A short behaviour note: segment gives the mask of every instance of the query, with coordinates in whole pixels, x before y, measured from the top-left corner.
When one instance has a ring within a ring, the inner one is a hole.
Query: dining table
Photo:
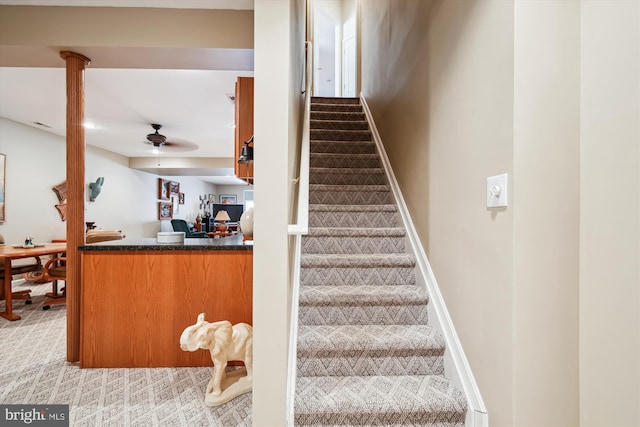
[[[66,252],[66,243],[61,242],[57,243],[53,243],[37,244],[33,246],[27,247],[23,245],[0,245],[0,256],[4,261],[4,287],[0,293],[0,297],[4,297],[6,303],[5,310],[0,312],[0,316],[11,321],[19,320],[20,316],[14,313],[12,309],[12,263],[14,260],[41,256],[58,254]]]

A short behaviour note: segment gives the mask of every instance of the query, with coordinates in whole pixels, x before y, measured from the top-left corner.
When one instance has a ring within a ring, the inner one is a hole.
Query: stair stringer
[[[371,130],[372,136],[381,159],[392,194],[395,199],[402,222],[405,228],[408,242],[407,251],[416,257],[416,284],[425,287],[429,295],[430,301],[427,306],[429,323],[443,335],[446,343],[446,349],[444,357],[445,375],[453,381],[463,392],[467,401],[468,408],[465,425],[469,427],[488,427],[488,413],[476,382],[441,293],[434,274],[412,220],[397,181],[364,95],[360,94],[360,101]]]

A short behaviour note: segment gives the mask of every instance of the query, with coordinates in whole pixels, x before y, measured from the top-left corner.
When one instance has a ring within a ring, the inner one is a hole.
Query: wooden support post
[[[66,162],[67,198],[67,229],[66,234],[67,248],[66,291],[67,329],[67,362],[79,362],[80,348],[80,313],[81,291],[81,266],[79,255],[78,246],[83,245],[85,241],[84,218],[85,147],[85,136],[83,124],[84,118],[84,69],[90,63],[90,59],[80,54],[63,50],[60,55],[66,62],[66,82],[67,104],[66,135]]]

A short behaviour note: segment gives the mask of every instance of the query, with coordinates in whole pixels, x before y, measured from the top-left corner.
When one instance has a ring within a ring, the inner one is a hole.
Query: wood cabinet
[[[236,177],[245,180],[252,185],[254,175],[253,164],[239,164],[237,161],[240,155],[245,142],[249,140],[254,134],[254,77],[238,77],[236,82],[235,89],[235,149],[234,156],[235,167],[234,169]]]
[[[187,352],[180,349],[179,339],[184,328],[195,323],[198,314],[204,312],[208,321],[228,320],[234,324],[239,322],[252,323],[252,302],[253,250],[97,250],[82,252],[82,298],[80,367],[85,368],[163,367],[211,366],[210,353],[206,351]]]

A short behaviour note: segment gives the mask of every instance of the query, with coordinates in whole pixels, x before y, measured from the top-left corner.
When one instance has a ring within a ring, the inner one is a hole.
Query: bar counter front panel
[[[205,313],[208,323],[227,319],[233,324],[241,322],[252,324],[252,299],[253,253],[252,246],[243,244],[241,239],[234,236],[228,239],[188,239],[184,244],[156,245],[154,239],[121,240],[81,246],[82,272],[80,366],[84,368],[165,367],[212,366],[209,350],[186,352],[179,348],[179,339],[184,328],[195,323],[199,313]]]

